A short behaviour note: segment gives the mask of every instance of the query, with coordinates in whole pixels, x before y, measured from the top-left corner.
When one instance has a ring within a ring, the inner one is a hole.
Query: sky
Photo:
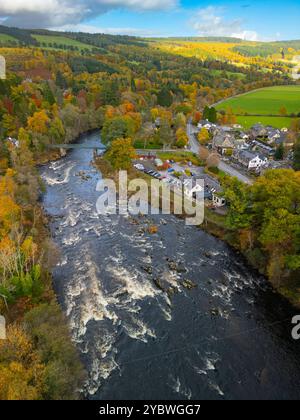
[[[186,36],[228,36],[251,40],[266,41],[300,39],[299,21],[300,17],[300,0],[239,0],[94,0],[0,0],[0,23],[9,26],[32,28],[41,28],[98,33],[122,34],[151,37]]]

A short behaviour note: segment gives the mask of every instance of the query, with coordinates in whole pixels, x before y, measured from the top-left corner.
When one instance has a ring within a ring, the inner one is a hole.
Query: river
[[[291,339],[291,319],[296,313],[282,298],[271,289],[265,279],[249,268],[240,257],[221,241],[173,216],[130,217],[120,216],[98,216],[96,209],[97,192],[96,185],[101,176],[91,164],[92,150],[73,150],[65,158],[41,167],[41,174],[47,187],[43,200],[44,207],[51,220],[50,226],[54,241],[60,249],[60,261],[53,271],[54,285],[60,303],[67,316],[74,341],[78,348],[89,376],[83,390],[85,398],[90,399],[300,399],[300,343]],[[89,144],[97,143],[98,133],[82,137],[81,142]],[[156,279],[173,289],[174,293],[167,293],[158,288]],[[151,236],[146,229],[153,224],[158,225],[158,233]],[[184,287],[187,279],[198,286],[190,290]],[[83,170],[87,176],[80,175]]]

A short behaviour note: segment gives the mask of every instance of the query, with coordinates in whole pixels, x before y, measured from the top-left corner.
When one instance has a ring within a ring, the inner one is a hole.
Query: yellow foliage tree
[[[198,134],[198,139],[200,143],[200,144],[205,145],[210,142],[210,135],[207,129],[206,128],[202,128]]]
[[[0,239],[6,235],[11,229],[13,224],[17,221],[20,215],[20,207],[15,203],[14,196],[16,187],[13,179],[14,175],[14,171],[8,169],[5,176],[0,178]]]
[[[107,158],[115,169],[121,169],[125,170],[130,168],[132,163],[132,159],[136,158],[136,152],[132,144],[132,139],[128,138],[124,139],[120,138],[122,139],[117,139],[113,141],[109,150],[106,155]]]
[[[34,350],[33,345],[31,340],[23,328],[18,325],[10,325],[7,330],[7,340],[0,340],[0,400],[38,400],[42,398],[45,387],[45,366],[41,363],[38,355]]]
[[[50,120],[45,110],[41,110],[43,111],[35,112],[33,116],[28,118],[28,129],[36,133],[42,134],[46,134],[46,133],[48,129],[48,125]]]

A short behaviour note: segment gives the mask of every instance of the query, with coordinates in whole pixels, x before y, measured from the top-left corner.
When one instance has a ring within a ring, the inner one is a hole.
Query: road
[[[241,182],[249,184],[252,184],[253,182],[251,179],[228,164],[222,161],[219,162],[218,168],[222,171],[233,177],[234,177],[238,178]],[[200,147],[198,142],[195,137],[195,133],[197,132],[197,129],[189,122],[187,126],[187,133],[189,138],[190,150],[194,153],[198,154],[199,153],[199,149]]]
[[[220,161],[218,168],[222,171],[230,175],[230,176],[238,178],[238,179],[244,183],[251,184],[254,182],[248,177],[240,172],[236,169],[222,161]]]

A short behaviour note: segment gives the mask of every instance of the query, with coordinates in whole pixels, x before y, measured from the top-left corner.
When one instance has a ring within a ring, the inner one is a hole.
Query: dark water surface
[[[54,271],[55,288],[69,321],[73,336],[89,375],[84,393],[90,399],[300,399],[300,343],[291,339],[291,319],[296,312],[270,288],[264,279],[247,267],[241,258],[222,242],[172,216],[131,217],[117,216],[97,216],[96,201],[99,195],[96,185],[101,176],[91,165],[92,150],[74,150],[66,158],[43,167],[41,171],[48,188],[43,200],[45,209],[52,217],[51,228],[54,240],[61,250],[61,261]],[[177,291],[171,297],[155,285],[155,278]],[[82,139],[82,143],[97,143],[98,134],[91,134]],[[146,230],[151,223],[159,226],[158,234],[150,235]],[[188,279],[198,286],[190,291],[181,284]],[[83,170],[89,179],[79,175]]]

